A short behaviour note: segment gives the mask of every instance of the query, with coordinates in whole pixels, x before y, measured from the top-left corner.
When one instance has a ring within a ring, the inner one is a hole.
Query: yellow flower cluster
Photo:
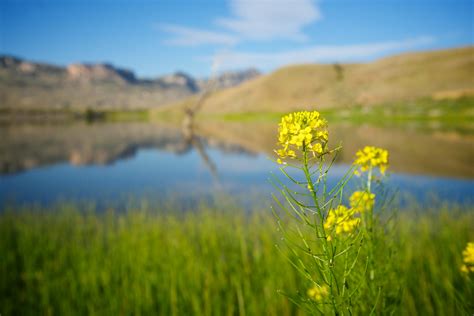
[[[300,112],[291,113],[282,117],[279,127],[279,134],[278,143],[282,148],[276,151],[277,155],[279,156],[278,163],[283,163],[282,159],[289,157],[290,158],[296,158],[296,150],[308,150],[314,154],[321,155],[324,153],[328,139],[327,121],[320,117],[320,113],[316,111],[302,111]]]
[[[474,242],[469,242],[466,247],[462,254],[463,254],[463,260],[464,264],[461,267],[461,271],[465,273],[473,272],[474,274]]]
[[[356,159],[354,163],[360,169],[356,171],[356,174],[360,174],[360,172],[364,172],[372,168],[379,167],[382,174],[384,174],[388,166],[388,157],[389,159],[388,151],[384,149],[371,146],[366,146],[361,150],[356,153]]]
[[[328,231],[328,240],[333,240],[332,231],[337,235],[347,233],[351,233],[360,225],[360,218],[354,216],[363,213],[372,209],[375,203],[375,194],[363,191],[355,191],[349,199],[350,209],[343,205],[338,206],[334,209],[329,210],[327,217],[324,224],[324,228]]]
[[[325,297],[327,297],[329,293],[328,288],[326,285],[324,285],[320,287],[319,286],[315,286],[311,288],[307,291],[308,296],[312,299],[318,302],[322,301]]]
[[[327,230],[334,230],[337,235],[344,233],[350,233],[356,229],[360,222],[360,219],[354,217],[354,209],[348,209],[345,205],[340,205],[335,209],[331,209],[328,214],[328,215],[324,224],[324,228]],[[331,240],[332,239],[331,234],[326,239]]]
[[[364,191],[356,191],[350,196],[349,201],[351,207],[354,211],[356,213],[362,213],[370,210],[373,208],[375,201],[375,194]]]

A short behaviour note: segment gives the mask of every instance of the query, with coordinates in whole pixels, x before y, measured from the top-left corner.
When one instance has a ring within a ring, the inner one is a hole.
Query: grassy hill
[[[285,112],[297,109],[308,109],[316,107],[323,109],[346,108],[356,105],[371,106],[417,100],[423,98],[450,98],[474,94],[474,46],[437,51],[408,53],[381,59],[370,63],[360,64],[309,64],[284,67],[272,73],[247,82],[237,87],[213,92],[205,103],[201,111],[209,113],[245,113],[268,112]],[[190,106],[195,102],[196,96],[166,107],[167,110]]]

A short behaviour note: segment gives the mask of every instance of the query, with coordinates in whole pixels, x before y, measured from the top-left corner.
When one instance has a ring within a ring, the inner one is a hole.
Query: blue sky
[[[140,76],[151,77],[180,70],[199,76],[208,76],[216,72],[254,66],[264,71],[270,71],[286,64],[317,62],[362,62],[405,51],[424,50],[472,45],[474,41],[474,0],[273,0],[163,0],[153,1],[137,0],[133,1],[115,0],[78,1],[70,0],[0,0],[0,53],[16,55],[27,59],[64,65],[77,62],[108,62],[133,70]]]

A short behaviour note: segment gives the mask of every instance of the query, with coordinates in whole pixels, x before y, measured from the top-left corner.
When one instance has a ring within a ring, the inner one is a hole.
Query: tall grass
[[[429,209],[415,214],[402,213],[399,222],[398,232],[400,265],[402,269],[403,289],[402,310],[412,315],[472,315],[474,311],[474,276],[463,275],[460,271],[462,260],[461,253],[467,242],[474,240],[474,211],[472,207],[463,212],[453,207],[445,206],[444,211],[438,212]]]
[[[275,291],[280,288],[296,288],[297,279],[281,261],[274,249],[275,234],[268,217],[256,214],[248,217],[242,212],[221,211],[204,208],[195,213],[159,215],[139,210],[123,214],[110,213],[99,215],[93,213],[83,214],[71,208],[65,208],[53,213],[24,212],[4,214],[1,219],[0,228],[1,233],[0,252],[5,256],[1,263],[2,276],[0,309],[6,314],[35,314],[39,311],[46,314],[105,314],[112,315],[127,314],[200,315],[291,314],[295,308]]]
[[[285,259],[289,253],[280,253],[275,246],[281,235],[277,230],[275,220],[268,210],[256,210],[246,213],[233,204],[222,203],[212,206],[201,205],[192,212],[174,212],[166,206],[159,210],[137,209],[122,213],[107,212],[101,213],[80,211],[77,207],[64,205],[48,210],[13,209],[0,215],[0,314],[5,315],[63,315],[86,314],[122,315],[130,314],[191,315],[290,315],[303,314],[280,291],[287,293],[307,292],[307,284]],[[436,314],[440,315],[469,314],[473,312],[472,298],[474,294],[473,283],[459,273],[461,252],[467,241],[474,239],[474,209],[445,208],[441,210],[425,210],[416,214],[405,212],[401,214],[396,231],[397,257],[401,263],[399,279],[403,292],[400,315]]]

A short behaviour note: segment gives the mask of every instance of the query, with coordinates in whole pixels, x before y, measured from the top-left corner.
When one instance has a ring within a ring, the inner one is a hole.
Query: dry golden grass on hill
[[[474,86],[474,47],[466,47],[446,50],[403,54],[378,60],[374,62],[363,64],[314,64],[287,66],[267,75],[250,81],[236,87],[215,92],[207,99],[202,111],[210,113],[280,112],[285,112],[297,109],[309,109],[316,105],[321,109],[341,107],[349,107],[356,104],[373,105],[394,102],[414,100],[425,97],[435,98],[440,95],[465,94],[472,94]],[[189,106],[195,102],[196,96],[163,108],[167,110]]]

